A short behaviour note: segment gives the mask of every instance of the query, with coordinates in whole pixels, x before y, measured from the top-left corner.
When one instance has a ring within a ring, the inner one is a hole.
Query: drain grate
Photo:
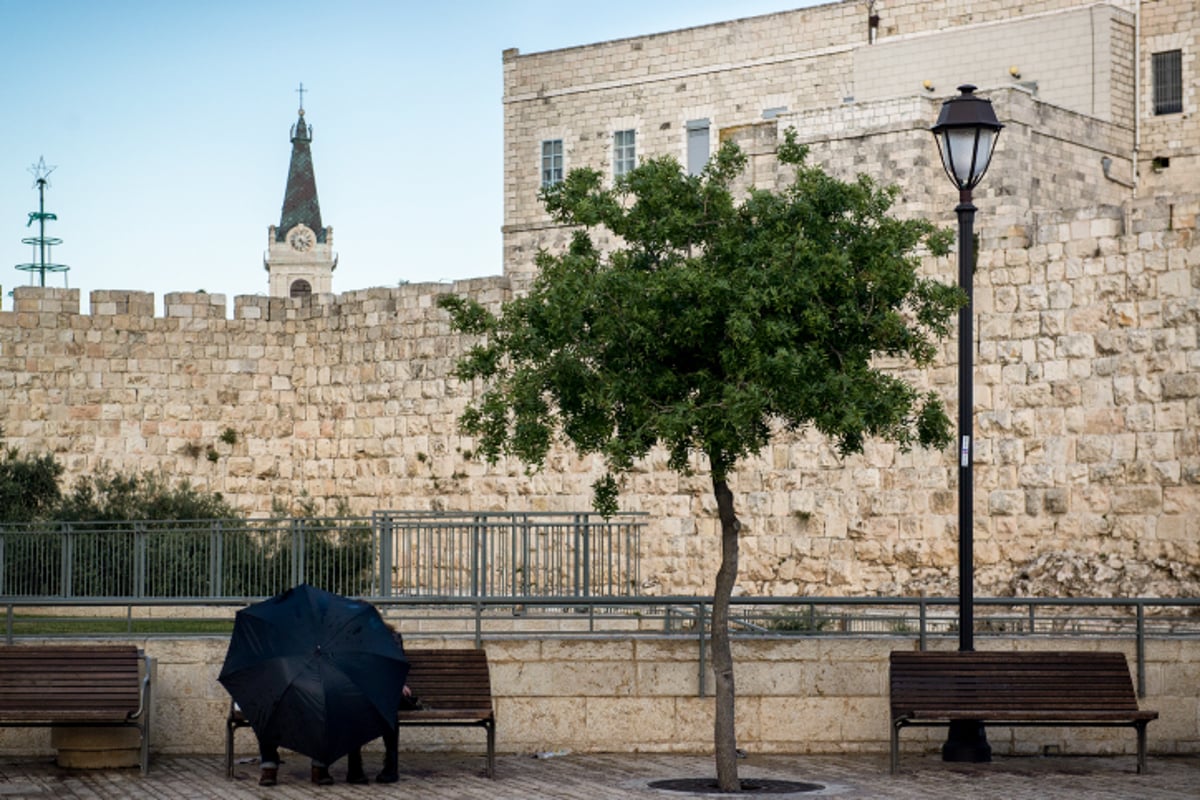
[[[813,783],[787,780],[756,778],[746,778],[741,780],[742,792],[733,793],[722,791],[718,786],[717,781],[712,778],[685,778],[650,781],[649,788],[669,791],[686,792],[694,794],[706,794],[732,796],[742,796],[775,795],[821,791],[825,786]]]

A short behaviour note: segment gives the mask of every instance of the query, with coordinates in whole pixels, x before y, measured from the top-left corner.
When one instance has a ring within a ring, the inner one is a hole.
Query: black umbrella
[[[272,742],[329,764],[368,741],[395,729],[397,709],[409,667],[402,650],[373,605],[302,584],[275,597],[240,610],[219,679],[242,710],[260,740]]]

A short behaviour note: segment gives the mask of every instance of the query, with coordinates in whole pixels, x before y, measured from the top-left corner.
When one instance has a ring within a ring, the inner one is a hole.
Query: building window
[[[634,169],[636,165],[635,140],[635,131],[631,130],[615,131],[613,141],[613,163],[614,177],[619,177]]]
[[[302,279],[298,279],[291,284],[290,289],[290,298],[302,298],[312,296],[312,288],[310,283],[306,280]]]
[[[1183,109],[1182,54],[1181,49],[1152,54],[1154,115],[1181,113]]]
[[[544,188],[560,183],[563,179],[563,143],[561,139],[547,140],[542,142],[541,168],[541,183]]]
[[[687,170],[689,175],[699,175],[704,169],[708,161],[710,153],[710,145],[709,134],[710,124],[708,119],[690,121],[686,122],[687,140]]]

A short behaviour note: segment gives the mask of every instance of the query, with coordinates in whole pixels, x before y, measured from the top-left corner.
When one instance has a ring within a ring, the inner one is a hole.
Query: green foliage
[[[738,522],[727,478],[739,460],[760,452],[777,432],[813,428],[832,440],[842,453],[860,452],[868,436],[884,437],[902,446],[947,444],[951,425],[940,400],[879,367],[881,355],[927,366],[963,298],[957,289],[918,277],[920,248],[944,254],[950,238],[925,221],[895,219],[890,212],[896,193],[865,178],[844,183],[805,163],[806,153],[789,130],[777,155],[794,180],[780,191],[755,190],[739,204],[730,187],[747,162],[735,144],[725,143],[699,176],[686,175],[672,157],[649,159],[606,188],[606,178],[594,169],[573,170],[563,182],[543,190],[542,199],[555,222],[575,228],[564,253],[538,253],[538,273],[528,294],[506,302],[498,315],[463,297],[439,297],[456,330],[479,338],[458,363],[456,376],[481,388],[459,421],[486,460],[512,454],[529,465],[541,465],[556,441],[602,458],[609,472],[593,486],[597,511],[615,511],[619,477],[657,446],[667,450],[670,468],[684,475],[706,460],[721,524],[721,563],[713,596],[711,661],[716,684],[714,724],[718,787],[738,791],[732,652],[728,633],[730,600],[737,569]],[[591,235],[600,226],[622,243],[609,253],[599,249]]]
[[[326,590],[349,596],[355,596],[369,593],[374,579],[375,545],[373,531],[369,522],[351,519],[349,504],[343,499],[337,499],[334,516],[317,515],[315,499],[303,495],[294,501],[295,509],[289,510],[287,504],[277,500],[273,501],[273,512],[277,515],[291,515],[286,533],[263,543],[263,572],[289,576],[296,553],[296,543],[302,541],[304,554],[303,580]]]
[[[482,392],[460,419],[464,432],[477,438],[476,451],[491,462],[506,454],[539,466],[556,440],[566,440],[581,453],[602,455],[612,476],[626,472],[656,444],[668,449],[672,469],[686,474],[703,456],[715,481],[723,479],[739,460],[760,451],[776,431],[812,427],[832,439],[842,453],[860,452],[867,437],[883,437],[904,446],[942,446],[950,441],[951,423],[938,396],[920,391],[877,364],[880,356],[906,359],[917,366],[929,365],[963,297],[957,288],[919,277],[919,252],[945,253],[952,239],[923,220],[899,220],[890,214],[896,193],[864,178],[843,182],[806,163],[806,153],[789,130],[778,156],[795,173],[791,184],[779,191],[754,190],[739,204],[729,187],[746,163],[737,146],[726,142],[701,176],[687,176],[672,157],[649,159],[608,187],[601,172],[581,168],[542,194],[554,221],[576,228],[566,252],[537,254],[538,275],[528,295],[511,300],[496,314],[461,296],[440,297],[456,330],[479,338],[456,366],[459,380],[481,382]],[[606,254],[594,243],[592,229],[599,226],[620,237],[624,245]],[[610,477],[596,485],[598,506],[615,508],[616,487]]]
[[[835,620],[830,616],[816,613],[814,608],[810,607],[805,611],[801,612],[793,611],[784,611],[769,615],[765,621],[764,626],[767,630],[778,632],[801,633],[817,633],[833,628]]]
[[[239,511],[220,496],[196,490],[185,479],[172,483],[156,473],[122,474],[104,469],[78,479],[68,493],[61,495],[56,482],[63,469],[50,457],[24,458],[11,448],[0,453],[0,498],[18,498],[3,504],[1,522],[27,523],[0,528],[0,593],[92,597],[270,596],[291,584],[294,560],[303,553],[303,580],[349,596],[369,593],[373,581],[375,546],[369,523],[342,519],[350,514],[346,503],[339,503],[336,517],[317,516],[314,501],[304,496],[296,504],[300,515],[285,520],[241,521]],[[291,516],[280,502],[276,514]],[[72,568],[64,573],[64,555]]]
[[[0,446],[0,523],[11,522],[26,522],[43,516],[60,501],[60,490],[58,482],[63,470],[50,453],[32,457],[22,455],[17,448]]]
[[[224,443],[231,446],[235,444],[238,440],[238,435],[236,430],[231,427],[227,427],[222,432],[219,439]]]
[[[240,516],[237,509],[224,501],[220,493],[208,493],[197,490],[185,479],[172,485],[162,476],[152,472],[124,475],[104,468],[90,475],[80,477],[54,510],[52,518],[58,521],[85,521],[90,522],[146,520],[190,520],[232,518]]]

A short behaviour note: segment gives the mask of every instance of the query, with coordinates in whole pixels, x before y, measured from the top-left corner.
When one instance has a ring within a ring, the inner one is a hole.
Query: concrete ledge
[[[573,752],[709,753],[712,746],[713,698],[700,695],[700,670],[696,640],[595,638],[487,639],[497,720],[497,752],[510,754],[569,749]],[[892,650],[916,649],[916,640],[898,635],[873,637],[801,637],[734,642],[739,744],[751,752],[833,754],[888,752],[887,659]],[[130,640],[158,660],[151,747],[153,755],[222,754],[229,697],[217,681],[228,643],[224,638]],[[1195,754],[1200,752],[1200,701],[1195,690],[1200,661],[1200,639],[1149,640],[1146,645],[1148,694],[1140,704],[1162,714],[1148,729],[1151,754]],[[1033,754],[1049,747],[1070,755],[1134,754],[1136,741],[1131,732],[1081,729],[996,729],[988,736],[997,755]],[[1124,652],[1132,668],[1135,656],[1133,639],[987,637],[981,650],[1115,650]],[[404,751],[473,751],[480,746],[476,731],[406,730],[401,740]],[[0,752],[9,755],[46,755],[48,738],[43,729],[0,730]],[[136,731],[92,731],[72,739],[72,765],[107,757],[85,743],[90,736],[134,735],[111,749],[136,748]],[[936,752],[945,736],[941,729],[920,729],[905,736],[904,753]],[[405,643],[411,647],[457,647],[465,641],[409,633]],[[238,757],[254,755],[253,736],[238,738]],[[952,649],[954,642],[938,640],[930,646]],[[714,683],[706,668],[705,684],[710,694]]]

